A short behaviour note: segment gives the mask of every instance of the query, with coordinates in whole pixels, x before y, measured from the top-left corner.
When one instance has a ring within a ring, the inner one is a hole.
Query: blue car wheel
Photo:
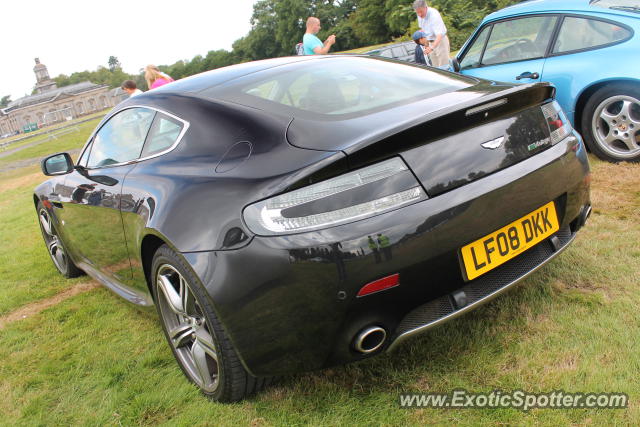
[[[591,151],[601,159],[614,162],[627,161],[640,161],[640,88],[627,84],[618,84],[604,87],[595,92],[588,101],[585,107],[581,125],[585,140]]]

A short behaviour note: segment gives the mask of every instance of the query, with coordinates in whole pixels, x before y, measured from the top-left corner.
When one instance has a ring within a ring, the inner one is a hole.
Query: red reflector
[[[389,288],[394,287],[399,285],[399,274],[397,273],[386,277],[369,283],[363,286],[360,290],[357,295],[359,297],[384,290]]]
[[[42,203],[47,209],[51,209],[52,207],[52,206],[51,202],[47,200],[43,200]]]

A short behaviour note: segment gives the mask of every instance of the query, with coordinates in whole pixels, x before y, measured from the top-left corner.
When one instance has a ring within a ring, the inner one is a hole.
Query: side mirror
[[[63,175],[72,172],[74,168],[73,162],[70,155],[67,153],[59,153],[50,156],[42,160],[41,165],[42,170],[45,175],[50,176]]]
[[[459,61],[457,57],[455,57],[451,59],[451,66],[453,70],[453,71],[458,72],[460,71],[460,65]]]

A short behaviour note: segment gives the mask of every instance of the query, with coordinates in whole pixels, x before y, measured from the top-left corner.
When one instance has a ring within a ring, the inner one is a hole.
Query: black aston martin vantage
[[[168,343],[183,371],[205,394],[218,401],[236,401],[261,388],[273,376],[359,360],[397,347],[403,340],[477,307],[524,278],[568,247],[590,214],[589,167],[584,146],[554,98],[554,88],[548,84],[508,85],[379,58],[339,55],[280,58],[226,67],[175,82],[124,101],[107,114],[86,143],[76,163],[64,152],[42,160],[43,173],[53,177],[36,188],[33,200],[46,246],[57,269],[68,278],[85,272],[133,304],[156,306]]]

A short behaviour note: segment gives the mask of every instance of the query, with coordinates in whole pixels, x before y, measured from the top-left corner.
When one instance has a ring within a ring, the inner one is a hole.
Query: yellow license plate
[[[559,225],[554,202],[549,203],[502,228],[463,247],[461,253],[467,280],[471,280],[497,267],[518,255],[558,231]]]

